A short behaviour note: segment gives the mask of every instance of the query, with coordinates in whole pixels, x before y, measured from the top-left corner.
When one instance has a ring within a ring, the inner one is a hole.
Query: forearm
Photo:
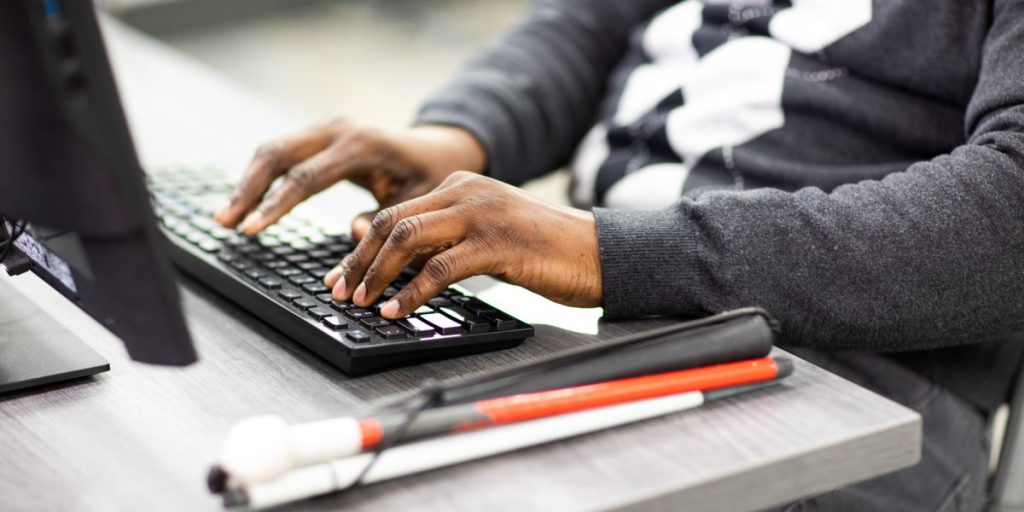
[[[671,209],[654,212],[597,211],[606,314],[612,317],[658,314],[701,315],[746,305],[764,306],[782,321],[787,343],[812,347],[878,350],[917,349],[977,340],[1024,329],[1024,268],[1019,264],[1024,244],[1024,135],[1019,132],[990,133],[988,142],[979,142],[880,181],[840,187],[830,194],[812,188],[790,193],[770,189],[705,194],[698,200],[684,200]]]
[[[417,123],[448,125],[462,128],[473,134],[487,152],[487,175],[510,183],[518,184],[564,164],[585,132],[592,124],[610,72],[625,50],[631,31],[659,8],[675,3],[668,0],[542,0],[534,3],[516,26],[497,43],[466,65],[455,80],[427,101],[418,115]]]

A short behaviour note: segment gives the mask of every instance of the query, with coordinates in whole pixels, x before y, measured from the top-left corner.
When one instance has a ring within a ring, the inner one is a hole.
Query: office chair
[[[1009,417],[1005,424],[1004,434],[998,455],[998,461],[990,490],[990,512],[1007,512],[1024,511],[1024,371],[1018,373],[1017,381],[1009,403]]]

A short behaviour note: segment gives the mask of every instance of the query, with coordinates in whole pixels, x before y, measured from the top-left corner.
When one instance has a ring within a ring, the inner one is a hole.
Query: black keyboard
[[[327,272],[355,247],[349,235],[325,229],[292,213],[254,238],[219,226],[211,216],[223,204],[234,186],[215,171],[183,169],[154,170],[148,177],[155,210],[171,245],[171,258],[178,266],[352,376],[425,359],[440,358],[514,347],[535,333],[532,327],[469,295],[453,289],[447,289],[407,317],[393,322],[380,317],[378,308],[414,276],[416,271],[407,268],[373,307],[361,308],[349,302],[334,301],[322,281]]]

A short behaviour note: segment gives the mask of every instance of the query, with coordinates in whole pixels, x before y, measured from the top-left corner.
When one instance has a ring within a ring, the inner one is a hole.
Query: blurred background
[[[420,102],[451,78],[463,62],[496,38],[515,21],[529,0],[100,0],[102,8],[129,25],[198,60],[258,94],[310,120],[342,116],[392,128],[409,125]],[[569,176],[563,171],[527,185],[527,190],[546,201],[565,204]]]
[[[514,20],[528,1],[524,0],[105,0],[104,8],[130,25],[207,64],[266,97],[306,117],[317,118],[340,115],[392,127],[408,125],[420,101],[447,81],[463,62],[497,36]]]

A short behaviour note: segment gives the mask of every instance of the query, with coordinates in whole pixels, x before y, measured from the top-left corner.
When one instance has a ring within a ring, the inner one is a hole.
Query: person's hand
[[[227,228],[239,227],[246,234],[255,234],[270,226],[302,201],[341,180],[347,179],[369,190],[383,208],[426,193],[456,170],[482,171],[485,166],[485,153],[477,140],[467,131],[453,127],[424,125],[401,131],[387,131],[343,120],[335,120],[310,128],[296,135],[263,145],[257,152],[242,180],[226,206],[216,213],[215,219]],[[353,221],[353,234],[358,240],[369,227],[371,215],[364,214]],[[280,179],[278,186],[271,188],[272,183]]]
[[[590,212],[553,206],[534,199],[515,187],[472,173],[456,172],[428,194],[383,210],[374,217],[371,227],[356,249],[325,277],[325,282],[336,300],[352,300],[357,306],[368,307],[375,303],[391,282],[412,262],[425,260],[419,273],[379,310],[384,318],[397,318],[407,315],[453,283],[475,275],[490,275],[524,287],[563,304],[588,307],[601,305],[602,289],[599,256],[594,217]]]

